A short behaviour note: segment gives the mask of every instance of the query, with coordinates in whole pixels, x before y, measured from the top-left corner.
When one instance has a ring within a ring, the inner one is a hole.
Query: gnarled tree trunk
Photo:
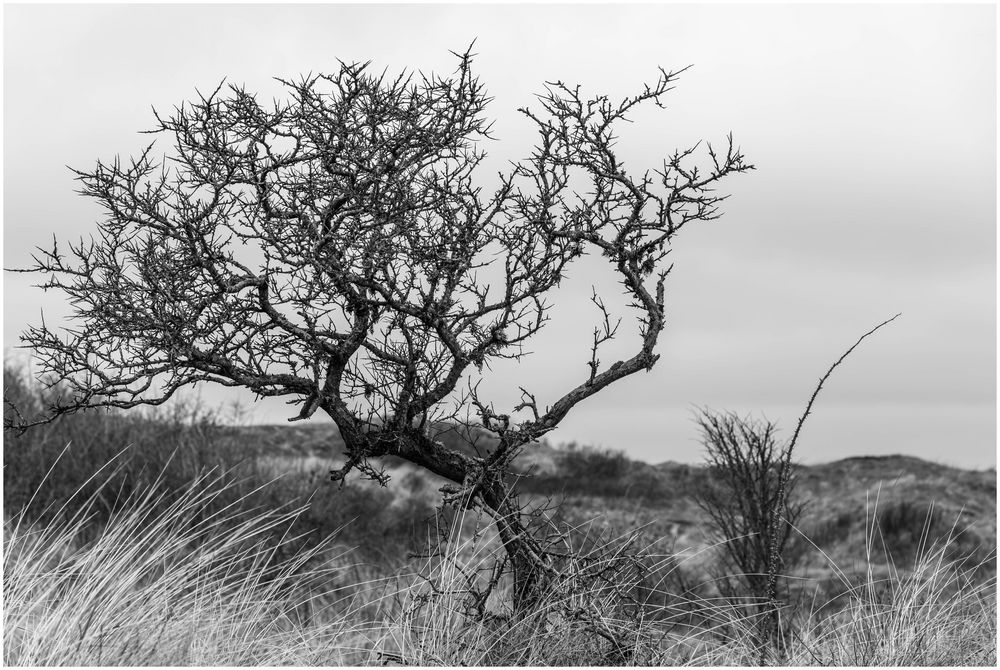
[[[356,421],[333,408],[327,411],[338,423],[349,454],[392,455],[402,458],[464,488],[471,501],[484,507],[493,517],[498,536],[510,562],[513,585],[512,608],[516,615],[526,613],[536,606],[544,592],[551,569],[550,560],[526,523],[515,493],[503,480],[504,470],[493,466],[484,459],[474,457],[446,448],[419,430],[389,431],[374,434],[361,432]]]

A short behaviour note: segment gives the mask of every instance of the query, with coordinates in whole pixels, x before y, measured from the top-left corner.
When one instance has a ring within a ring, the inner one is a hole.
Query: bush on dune
[[[224,483],[199,509],[201,514],[280,508],[292,504],[305,507],[294,521],[294,542],[275,531],[269,538],[278,558],[289,557],[334,537],[345,544],[360,548],[359,558],[398,564],[423,543],[434,511],[428,500],[416,493],[392,492],[368,481],[333,486],[322,468],[308,467],[298,459],[284,459],[276,470],[263,461],[269,445],[248,443],[222,423],[218,414],[204,412],[191,403],[170,408],[123,413],[92,410],[58,418],[50,424],[36,427],[20,435],[13,431],[4,431],[4,509],[22,511],[30,521],[53,522],[73,507],[66,505],[70,499],[91,501],[89,523],[76,531],[84,537],[101,529],[136,495],[142,495],[154,486],[163,494],[155,499],[158,515],[184,495],[191,483],[211,472]],[[6,364],[4,371],[4,397],[24,413],[45,405],[47,393],[58,393],[58,388],[44,391],[26,379],[23,373]],[[4,412],[14,411],[8,403]]]
[[[57,418],[52,423],[31,429],[21,434],[9,429],[4,432],[4,505],[6,509],[22,509],[41,520],[50,520],[57,512],[65,510],[65,503],[72,496],[95,500],[94,513],[107,518],[132,491],[144,491],[157,480],[165,491],[179,491],[210,469],[231,472],[250,460],[251,451],[227,438],[216,414],[203,412],[192,403],[167,409],[124,413],[96,410]],[[45,390],[27,380],[23,372],[5,364],[4,373],[5,416],[14,411],[33,412],[44,406],[60,391],[58,387]],[[239,496],[234,487],[225,498],[232,499]]]

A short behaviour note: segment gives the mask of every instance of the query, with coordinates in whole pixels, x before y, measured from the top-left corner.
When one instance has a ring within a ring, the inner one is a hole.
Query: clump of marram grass
[[[997,623],[996,578],[980,580],[982,561],[976,562],[970,557],[953,557],[959,534],[954,526],[946,537],[931,542],[928,537],[934,512],[931,505],[913,564],[909,570],[901,570],[893,563],[890,549],[883,540],[880,552],[885,560],[885,566],[876,560],[876,544],[881,536],[877,514],[872,514],[870,524],[866,524],[865,553],[865,572],[861,580],[853,580],[833,565],[845,587],[834,615],[824,616],[821,611],[813,612],[799,627],[796,643],[790,646],[789,662],[794,665],[895,666],[995,666],[997,662]]]
[[[209,503],[231,485],[219,477],[204,476],[177,494],[156,486],[125,501],[95,535],[88,527],[97,495],[68,508],[46,525],[25,521],[23,512],[4,523],[4,663],[8,665],[52,666],[149,665],[312,665],[351,664],[367,656],[371,634],[364,623],[378,618],[357,616],[358,607],[323,586],[337,583],[346,563],[318,547],[286,560],[274,561],[277,544],[267,541],[277,529],[288,526],[299,510],[215,509]],[[371,614],[371,597],[361,598]],[[362,584],[345,590],[356,596]]]

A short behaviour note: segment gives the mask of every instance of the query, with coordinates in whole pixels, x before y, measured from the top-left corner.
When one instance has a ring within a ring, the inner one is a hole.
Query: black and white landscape
[[[996,664],[996,10],[988,5],[13,5],[4,7],[4,662],[11,665],[992,665]]]

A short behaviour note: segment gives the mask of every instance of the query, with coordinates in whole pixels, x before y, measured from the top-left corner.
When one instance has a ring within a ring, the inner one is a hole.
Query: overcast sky
[[[336,60],[372,60],[380,67],[445,72],[455,65],[449,50],[462,50],[475,38],[475,67],[491,95],[496,138],[488,148],[497,161],[525,157],[534,142],[530,127],[513,110],[530,104],[546,79],[581,84],[586,92],[624,96],[655,80],[658,65],[673,70],[693,63],[666,100],[668,109],[637,114],[622,138],[621,153],[632,170],[659,167],[663,156],[700,138],[721,141],[729,130],[758,170],[730,178],[724,218],[686,230],[675,240],[660,361],[651,373],[632,377],[578,406],[551,439],[616,447],[648,462],[701,459],[693,409],[702,406],[763,414],[791,431],[820,374],[863,332],[898,311],[903,316],[860,347],[830,380],[800,438],[798,457],[809,463],[856,455],[902,453],[966,467],[990,467],[996,463],[996,12],[993,6],[678,5],[344,5],[4,6],[4,266],[26,265],[33,246],[93,233],[99,210],[78,196],[68,166],[90,168],[96,159],[136,153],[150,138],[136,133],[152,126],[151,106],[166,110],[225,79],[270,95],[280,92],[271,77],[336,70]],[[589,303],[590,285],[611,276],[582,267],[559,293],[551,322],[520,366],[501,366],[488,387],[501,407],[519,383],[549,403],[582,376],[596,311]],[[50,325],[67,311],[58,297],[30,288],[32,277],[4,273],[4,350],[43,310]],[[283,422],[290,410],[279,402],[252,405],[255,422]],[[215,404],[233,397],[230,390],[205,388],[201,398]]]

